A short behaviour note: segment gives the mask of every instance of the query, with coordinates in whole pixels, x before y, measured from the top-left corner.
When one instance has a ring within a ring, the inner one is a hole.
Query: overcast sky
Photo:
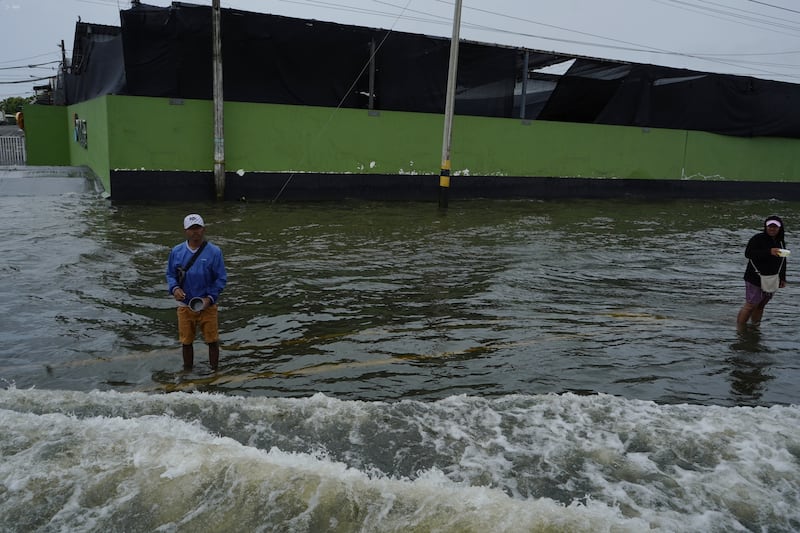
[[[585,0],[463,0],[461,38],[528,48],[759,77],[800,83],[800,0]],[[64,41],[67,57],[71,58],[75,24],[79,16],[83,22],[119,25],[119,10],[130,8],[130,0],[0,0],[0,97],[33,95],[33,85],[48,83],[33,79],[53,75],[61,58],[60,42]],[[450,37],[452,30],[453,0],[221,0],[222,7]],[[170,6],[170,0],[149,0],[141,3],[160,6]],[[196,0],[188,3],[210,5],[212,0]]]

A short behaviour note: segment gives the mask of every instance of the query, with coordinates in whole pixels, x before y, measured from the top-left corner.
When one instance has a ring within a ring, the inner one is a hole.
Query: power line
[[[720,52],[711,53],[705,52],[696,52],[692,55],[700,55],[708,57],[714,56],[737,57],[768,56],[791,55],[796,55],[800,54],[800,50],[790,50],[786,51],[760,52],[728,52],[730,53]],[[800,66],[796,64],[792,66]]]
[[[57,60],[55,61],[51,61],[42,63],[14,66],[4,67],[0,67],[0,70],[29,69],[42,68],[44,65],[57,64],[62,62]]]
[[[488,31],[496,31],[506,33],[514,33],[518,35],[559,41],[604,48],[613,48],[622,50],[653,53],[695,59],[732,67],[741,67],[742,64],[710,57],[700,54],[683,53],[631,42],[545,23],[478,8],[468,7],[467,9],[478,12],[542,26],[558,30],[601,39],[622,44],[629,47],[614,46],[597,43],[588,43],[571,40],[546,37],[518,32],[511,32],[497,28],[493,28]],[[796,78],[800,75],[792,75],[754,67],[748,67],[763,74]],[[450,3],[445,0],[435,0],[441,3]]]
[[[0,81],[0,84],[5,85],[16,84],[29,83],[39,81],[48,80],[52,79],[52,75],[47,77],[44,77],[27,79],[23,80],[7,81]]]
[[[776,31],[776,33],[797,36],[800,32],[800,24],[794,23],[775,17],[754,13],[750,11],[730,7],[706,0],[696,0],[700,2],[708,4],[710,6],[700,5],[684,0],[654,0],[659,3],[680,9],[683,9],[716,19],[732,22],[755,28],[761,28],[765,27],[771,31],[775,28],[787,30],[792,33],[787,33],[780,31]],[[740,10],[743,14],[733,12]],[[772,19],[775,21],[765,20],[764,16],[767,19]],[[722,6],[722,8],[718,7],[709,7],[712,6]]]
[[[684,53],[646,45],[564,27],[490,10],[467,6],[464,8],[485,15],[490,15],[556,30],[570,34],[582,35],[618,44],[577,40],[573,38],[562,38],[517,31],[480,24],[474,24],[467,21],[462,23],[465,27],[488,32],[531,38],[582,46],[629,52],[657,54],[666,56],[679,57],[714,63],[728,67],[745,68],[766,75],[781,77],[798,78],[800,74],[794,75],[756,67],[756,63],[730,60],[723,60],[724,54]],[[416,14],[428,17],[427,21],[433,23],[440,23],[440,19],[444,18],[425,11],[413,10]],[[393,7],[399,7],[392,3],[384,0],[372,0],[377,3]],[[444,0],[435,0],[441,4],[451,5],[451,2]],[[677,7],[685,9],[688,7],[665,4],[673,8]],[[734,20],[736,23],[753,26],[739,20]],[[792,28],[787,26],[788,29],[795,29],[800,33],[800,27]],[[653,0],[663,4],[665,0]],[[765,66],[780,66],[778,65],[768,65],[761,63]],[[775,32],[773,28],[766,30]],[[794,65],[784,65],[790,68]]]
[[[75,0],[76,2],[96,5],[119,8],[119,4],[118,0]]]
[[[698,60],[757,72],[763,75],[796,78],[800,76],[771,71],[768,67],[797,69],[800,65],[749,61],[737,58],[760,56],[766,58],[772,55],[785,55],[797,53],[792,51],[753,53],[684,53],[598,34],[555,25],[481,8],[465,6],[465,10],[478,14],[477,20],[485,21],[489,15],[562,32],[568,35],[590,37],[586,39],[541,35],[524,31],[517,31],[484,23],[472,23],[467,20],[462,23],[466,28],[487,32],[579,46],[635,53],[643,53]],[[717,19],[780,34],[796,36],[800,33],[800,22],[796,23],[760,12],[729,6],[709,0],[650,0],[675,9],[681,9]],[[383,0],[372,0],[377,4],[393,8],[395,12],[391,13],[386,9],[355,6],[334,1],[318,0],[275,0],[284,3],[319,9],[370,16],[389,17],[406,21],[450,26],[451,18],[420,10],[414,10]],[[750,3],[794,13],[799,11],[756,0],[746,0]],[[119,5],[119,0],[76,0],[84,3],[110,6]],[[50,53],[14,61],[15,62],[51,55]],[[452,6],[452,1],[435,0],[440,3]],[[0,70],[27,67],[11,66]],[[21,81],[5,83],[25,83]]]
[[[800,14],[800,11],[780,6],[778,6],[764,2],[756,0],[748,0],[748,1],[753,3],[762,5],[781,10]]]
[[[0,61],[0,65],[4,65],[8,63],[16,63],[26,61],[56,54],[60,54],[60,51],[55,51],[22,58]]]
[[[709,0],[695,0],[700,2],[718,6],[723,9],[727,10],[728,9],[741,12],[756,16],[779,21],[784,22],[788,22],[785,18],[776,16],[768,15],[764,13],[757,11],[752,11],[728,5],[723,3],[723,4]]]

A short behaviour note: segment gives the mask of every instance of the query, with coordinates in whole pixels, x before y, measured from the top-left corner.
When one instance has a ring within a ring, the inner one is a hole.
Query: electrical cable
[[[660,3],[667,5],[672,4],[676,7],[711,17],[732,22],[737,23],[756,28],[764,26],[782,29],[793,33],[788,33],[781,31],[777,31],[774,33],[796,36],[800,31],[800,25],[788,23],[783,19],[778,19],[774,17],[767,17],[781,22],[774,22],[751,16],[736,13],[720,8],[694,4],[684,0],[662,0]],[[697,0],[711,5],[721,5],[714,2],[709,2],[705,0]],[[729,8],[748,13],[753,13],[735,8]],[[718,17],[719,14],[725,18]]]
[[[573,34],[577,34],[617,43],[618,44],[608,44],[542,35],[520,31],[513,31],[503,28],[462,22],[462,27],[494,33],[558,42],[575,45],[631,52],[658,54],[668,56],[688,58],[736,68],[742,68],[742,64],[738,62],[721,60],[718,55],[698,53],[683,53],[619,39],[545,23],[525,18],[480,8],[465,6],[465,10],[478,12],[484,15],[491,15],[515,21],[544,27]],[[800,76],[765,69],[753,68],[754,64],[748,63],[747,69],[757,72],[761,75],[781,77],[796,78]],[[651,0],[673,8],[685,9],[709,16],[709,14],[686,6],[675,5],[674,2],[687,3],[680,0]],[[415,13],[433,17],[426,22],[437,23],[444,18],[427,12],[416,10],[409,10]],[[763,26],[758,26],[737,20],[731,20],[733,22],[756,28],[764,29]],[[383,0],[372,0],[377,3],[400,8],[396,4]],[[767,31],[795,36],[795,34],[777,31],[773,28],[767,28]],[[452,1],[444,0],[434,0],[445,5],[452,5]],[[800,25],[796,28],[784,25],[786,29],[800,31]],[[700,9],[697,5],[692,8]],[[326,1],[325,5],[332,5]]]
[[[328,127],[336,113],[340,110],[346,99],[350,94],[366,70],[373,61],[378,52],[391,34],[397,22],[413,0],[408,0],[404,9],[397,17],[392,25],[387,31],[383,38],[371,53],[369,58],[356,76],[349,88],[345,92],[337,106],[331,113],[327,121],[319,130],[315,138],[310,145],[312,145],[320,138],[322,134]],[[278,200],[296,173],[292,172],[271,202],[275,203]],[[309,154],[307,151],[305,157]]]
[[[16,66],[0,67],[0,70],[27,69],[30,68],[40,68],[44,65],[60,63],[60,61],[56,60],[55,61],[51,61],[43,63]]]
[[[789,12],[796,13],[800,14],[800,11],[780,6],[778,6],[764,2],[756,0],[746,0],[753,3],[762,5],[777,9],[782,10]]]

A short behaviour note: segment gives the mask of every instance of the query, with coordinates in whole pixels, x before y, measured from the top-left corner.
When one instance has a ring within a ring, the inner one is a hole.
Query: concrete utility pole
[[[217,200],[223,200],[225,187],[225,161],[224,138],[224,120],[223,73],[221,35],[221,23],[220,0],[212,0],[212,23],[213,87],[214,129],[214,175],[215,191]]]
[[[449,60],[449,66],[446,98],[444,132],[443,133],[442,162],[440,176],[439,199],[439,208],[446,208],[448,204],[448,195],[450,184],[452,128],[457,80],[457,72],[462,0],[456,0]]]

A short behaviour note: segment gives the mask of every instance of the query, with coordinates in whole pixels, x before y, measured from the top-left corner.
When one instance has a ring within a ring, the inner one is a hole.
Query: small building
[[[224,89],[224,138],[213,137],[211,7],[176,2],[167,8],[139,4],[121,12],[121,27],[77,23],[71,66],[58,80],[53,99],[57,106],[32,105],[25,108],[30,164],[88,165],[100,177],[113,200],[214,199],[214,146],[224,143],[225,198],[314,200],[347,197],[411,199],[436,198],[450,39],[228,9],[221,10]],[[800,86],[780,82],[464,41],[460,45],[453,140],[451,197],[599,197],[637,195],[660,197],[800,198]],[[545,72],[552,65],[570,65],[562,76]]]

